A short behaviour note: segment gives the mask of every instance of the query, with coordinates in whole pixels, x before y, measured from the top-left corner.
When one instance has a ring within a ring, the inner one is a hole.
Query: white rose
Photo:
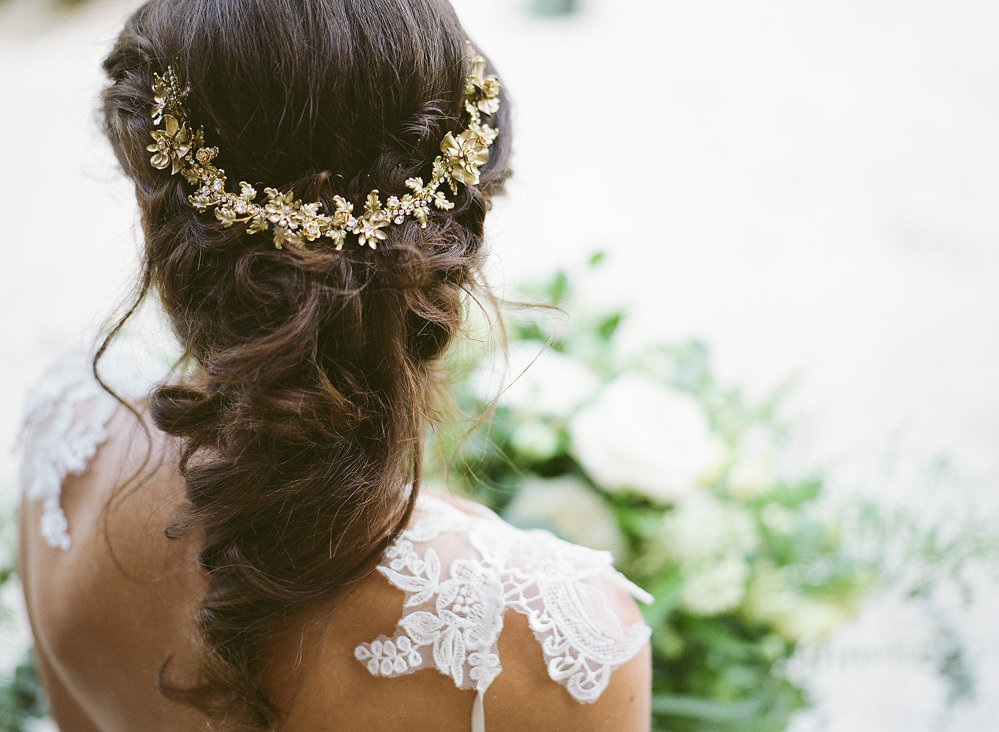
[[[602,497],[582,481],[570,476],[551,479],[530,478],[524,483],[511,503],[504,512],[504,517],[513,524],[526,528],[547,528],[566,539],[595,549],[610,551],[618,561],[626,556],[625,543],[613,513]]]
[[[490,400],[498,396],[499,405],[543,415],[567,416],[593,395],[599,385],[599,378],[578,360],[564,354],[548,350],[543,343],[536,341],[515,341],[510,345],[505,364],[501,355],[483,361],[472,378],[473,390],[481,399]]]
[[[717,458],[706,416],[700,404],[691,396],[668,388],[650,379],[635,375],[623,375],[605,387],[595,402],[581,410],[570,422],[570,449],[588,474],[600,485],[612,490],[630,488],[657,502],[673,503],[695,489],[699,475]]]

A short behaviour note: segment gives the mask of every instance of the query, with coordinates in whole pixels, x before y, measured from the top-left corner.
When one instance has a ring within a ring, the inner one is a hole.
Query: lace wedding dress
[[[594,702],[606,687],[613,670],[630,660],[647,642],[651,630],[641,622],[625,627],[607,605],[606,588],[611,585],[646,603],[653,598],[612,569],[610,554],[570,544],[543,530],[517,530],[483,507],[462,510],[443,498],[421,494],[411,524],[387,550],[377,570],[406,596],[393,637],[381,636],[356,647],[353,655],[372,675],[392,677],[430,668],[450,677],[458,688],[476,690],[471,729],[476,732],[485,730],[483,694],[503,669],[497,646],[507,609],[524,614],[542,651],[549,676],[579,702]],[[61,484],[67,475],[83,473],[107,436],[106,426],[119,403],[99,386],[91,372],[91,351],[79,349],[63,354],[28,395],[20,442],[23,451],[21,485],[25,498],[44,503],[40,531],[47,544],[64,551],[71,547],[72,530],[60,505]],[[125,399],[141,399],[156,380],[151,374],[158,370],[141,348],[111,350],[100,363],[106,381]]]

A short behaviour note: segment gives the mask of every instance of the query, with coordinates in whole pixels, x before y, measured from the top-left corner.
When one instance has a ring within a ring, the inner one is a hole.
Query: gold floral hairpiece
[[[360,245],[374,249],[387,236],[383,229],[391,223],[400,224],[411,215],[425,228],[432,205],[441,210],[450,210],[455,206],[440,188],[446,183],[452,194],[457,195],[459,184],[478,185],[481,167],[488,159],[490,146],[499,132],[482,121],[482,114],[492,115],[498,110],[500,85],[496,76],[485,76],[486,62],[481,56],[474,55],[472,72],[466,79],[464,106],[469,118],[468,129],[456,136],[448,132],[433,163],[430,181],[426,185],[421,177],[412,177],[405,182],[410,192],[402,196],[390,196],[383,206],[377,189],[368,194],[362,215],[354,216],[354,205],[338,195],[334,197],[335,210],[330,214],[322,213],[323,206],[320,202],[304,203],[274,188],[265,188],[266,201],[256,202],[257,190],[247,182],[240,182],[239,194],[227,191],[225,171],[212,165],[219,152],[218,147],[205,147],[203,127],[192,132],[183,103],[191,88],[182,86],[173,68],[168,66],[162,76],[154,73],[152,119],[160,128],[151,132],[154,142],[146,148],[152,155],[150,161],[155,168],[181,174],[197,190],[188,197],[191,203],[200,213],[213,206],[216,218],[227,228],[238,222],[248,224],[246,231],[251,234],[272,228],[275,246],[300,245],[322,238],[330,239],[338,250],[342,249],[348,233],[356,236]]]

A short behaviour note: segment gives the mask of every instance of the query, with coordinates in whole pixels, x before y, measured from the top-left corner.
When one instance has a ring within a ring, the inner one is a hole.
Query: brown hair
[[[197,686],[178,689],[161,676],[162,691],[238,728],[267,729],[280,718],[260,678],[266,647],[295,612],[329,599],[371,565],[409,518],[419,485],[421,447],[432,409],[436,360],[461,327],[464,296],[480,279],[484,215],[506,178],[510,135],[507,98],[491,124],[501,129],[478,187],[460,186],[454,211],[432,213],[426,229],[411,221],[385,229],[388,237],[375,252],[349,241],[340,253],[325,245],[276,251],[268,234],[248,235],[238,226],[228,229],[190,206],[186,182],[149,164],[153,74],[171,65],[191,90],[185,104],[191,119],[221,151],[218,162],[230,179],[277,187],[328,206],[337,193],[357,204],[373,189],[402,194],[407,177],[428,175],[444,134],[462,129],[467,37],[445,0],[150,0],[129,19],[103,66],[110,80],[102,100],[106,134],[142,202],[147,234],[138,302],[155,289],[194,370],[153,393],[150,412],[157,427],[180,439],[188,508],[167,535],[197,532],[205,537],[199,559],[210,580],[197,614],[201,675]]]

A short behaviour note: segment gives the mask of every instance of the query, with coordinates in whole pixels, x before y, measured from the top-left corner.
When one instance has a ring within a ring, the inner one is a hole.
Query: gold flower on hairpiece
[[[390,224],[388,219],[363,217],[357,220],[352,232],[358,236],[359,245],[363,246],[366,244],[372,249],[376,248],[378,242],[386,239],[387,235],[382,229]]]
[[[448,173],[452,178],[466,185],[478,185],[480,177],[480,167],[487,162],[489,155],[488,149],[478,134],[471,130],[465,130],[456,139],[451,132],[447,133],[441,145],[441,150],[444,154]]]
[[[486,61],[480,57],[474,62],[472,74],[468,78],[466,85],[466,95],[468,102],[474,105],[483,113],[492,115],[497,112],[500,104],[499,99],[500,84],[495,76],[486,76]]]
[[[351,232],[358,236],[359,243],[362,247],[366,244],[375,250],[378,242],[387,239],[387,233],[381,230],[389,225],[390,219],[382,207],[379,196],[379,191],[376,189],[370,192],[366,200],[364,215],[356,220]]]
[[[284,194],[274,188],[266,188],[265,193],[269,200],[264,206],[264,213],[269,221],[279,227],[293,230],[299,227],[295,218],[296,208],[296,201],[292,192]]]
[[[154,153],[149,161],[156,169],[165,169],[171,166],[171,174],[175,174],[183,168],[183,159],[191,151],[191,134],[186,125],[181,123],[173,115],[165,115],[163,119],[165,124],[165,130],[154,130],[151,134],[156,143],[147,146],[148,151]]]

